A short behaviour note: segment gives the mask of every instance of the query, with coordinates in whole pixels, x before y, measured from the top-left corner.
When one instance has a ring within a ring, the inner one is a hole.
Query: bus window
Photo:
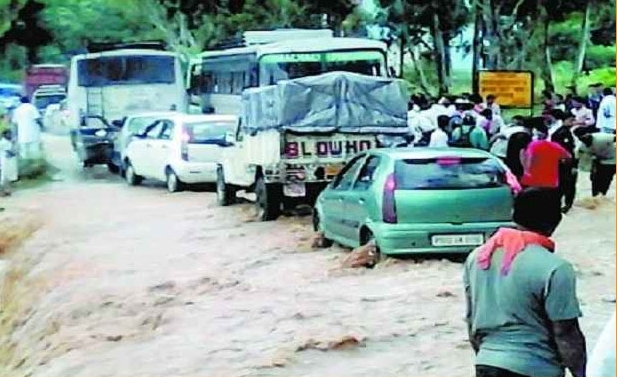
[[[175,82],[175,66],[176,58],[168,56],[115,56],[111,57],[104,57],[93,59],[86,59],[78,61],[78,81],[80,86],[92,87],[93,86],[103,86],[129,84],[149,84],[160,83],[171,84]]]

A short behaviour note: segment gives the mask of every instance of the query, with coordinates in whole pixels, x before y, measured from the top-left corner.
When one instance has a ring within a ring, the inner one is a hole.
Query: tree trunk
[[[586,53],[586,51],[590,33],[590,27],[591,23],[590,21],[592,4],[591,3],[592,0],[588,0],[586,3],[585,12],[581,29],[582,29],[578,50],[575,63],[574,70],[571,80],[571,85],[576,87],[579,78],[583,70]]]
[[[418,46],[409,47],[409,51],[414,68],[414,69],[420,80],[420,88],[425,94],[430,95],[429,86],[420,60],[422,56],[418,52]]]
[[[445,49],[443,32],[441,31],[438,13],[434,11],[433,16],[432,34],[434,47],[434,52],[435,62],[437,66],[437,70],[439,87],[439,96],[449,91],[448,79],[446,75],[445,62]]]
[[[478,73],[480,66],[480,59],[482,48],[481,29],[482,19],[479,4],[479,0],[475,0],[474,5],[474,11],[475,13],[473,41],[472,51],[473,55],[472,70],[472,90],[475,94],[479,92]]]
[[[493,4],[491,0],[482,0],[481,5],[483,16],[483,26],[482,39],[488,41],[489,45],[485,56],[484,67],[493,70],[497,68],[497,59],[498,47],[496,44],[496,30],[493,30],[497,20],[493,20],[494,17]]]
[[[546,90],[551,92],[555,92],[554,78],[552,66],[552,61],[550,49],[550,15],[548,10],[543,5],[544,31],[543,40],[544,60],[542,69],[542,73],[545,89]]]

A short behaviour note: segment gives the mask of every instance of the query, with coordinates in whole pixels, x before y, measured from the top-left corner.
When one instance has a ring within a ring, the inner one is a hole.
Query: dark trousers
[[[565,163],[560,166],[560,172],[559,185],[561,193],[564,203],[564,207],[571,208],[574,202],[576,195],[576,189],[578,174],[578,161],[573,161],[569,163]]]
[[[592,171],[590,176],[592,184],[592,196],[595,197],[601,194],[606,195],[611,185],[615,175],[616,171],[616,164],[609,165],[605,165],[595,162],[593,164]]]
[[[524,375],[518,374],[514,372],[500,368],[492,366],[480,365],[476,365],[475,370],[476,368],[476,377],[527,377]]]

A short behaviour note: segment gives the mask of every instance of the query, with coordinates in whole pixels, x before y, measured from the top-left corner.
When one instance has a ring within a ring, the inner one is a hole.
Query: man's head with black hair
[[[562,215],[560,210],[560,206],[555,203],[555,198],[554,193],[549,190],[542,188],[527,188],[518,194],[514,201],[513,219],[515,223],[527,230],[547,236],[551,236],[559,225],[562,219]]]
[[[488,119],[488,120],[492,120],[493,118],[493,110],[488,108],[481,111],[480,114],[481,115]]]
[[[437,123],[439,128],[443,130],[445,130],[448,128],[450,120],[450,117],[446,115],[439,115],[437,118]]]
[[[28,96],[23,96],[20,98],[20,102],[23,104],[28,103],[30,103],[30,98],[29,100]]]
[[[511,118],[511,122],[513,126],[523,126],[526,118],[520,115],[516,115]]]
[[[605,96],[614,95],[613,88],[608,87],[603,90],[603,95]]]

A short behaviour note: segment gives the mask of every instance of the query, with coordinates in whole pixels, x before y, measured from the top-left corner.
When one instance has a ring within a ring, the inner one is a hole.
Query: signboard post
[[[492,71],[486,70],[478,72],[477,81],[477,86],[479,89],[479,94],[484,98],[489,95],[495,95],[500,106],[504,108],[522,108],[529,109],[533,116],[534,92],[534,74],[530,71]]]

